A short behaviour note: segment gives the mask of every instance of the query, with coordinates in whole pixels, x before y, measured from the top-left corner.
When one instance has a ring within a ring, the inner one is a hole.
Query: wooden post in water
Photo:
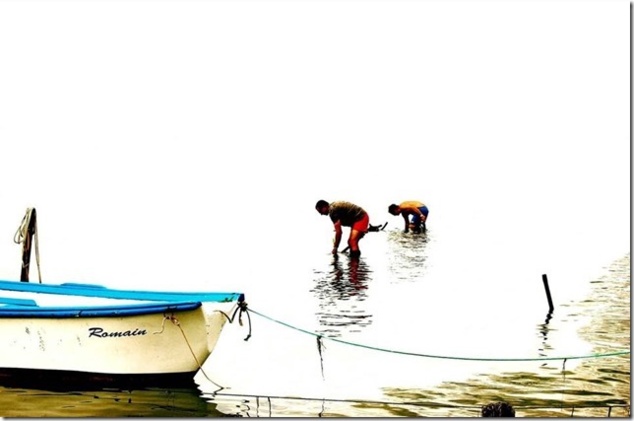
[[[30,212],[28,225],[25,234],[23,242],[22,265],[20,279],[21,282],[29,282],[29,276],[30,262],[32,239],[35,232],[36,226],[36,211],[34,207]]]
[[[554,308],[550,291],[548,283],[547,275],[543,273],[542,277],[547,297],[549,306],[549,313],[553,313]]]

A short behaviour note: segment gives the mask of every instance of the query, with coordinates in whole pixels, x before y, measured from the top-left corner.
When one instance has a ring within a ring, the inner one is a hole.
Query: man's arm
[[[402,212],[401,214],[404,220],[405,224],[404,233],[407,233],[409,230],[409,217],[408,219],[409,214]]]
[[[340,243],[342,236],[342,232],[341,223],[340,221],[336,221],[335,223],[334,221],[335,234],[335,238],[334,238],[332,254],[337,254]]]

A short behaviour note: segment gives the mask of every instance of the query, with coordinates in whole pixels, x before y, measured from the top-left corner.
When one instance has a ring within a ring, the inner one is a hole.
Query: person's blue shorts
[[[425,206],[423,206],[419,208],[419,209],[423,215],[427,218],[429,211],[427,207]],[[415,214],[412,217],[412,223],[417,224],[421,223],[419,215]]]

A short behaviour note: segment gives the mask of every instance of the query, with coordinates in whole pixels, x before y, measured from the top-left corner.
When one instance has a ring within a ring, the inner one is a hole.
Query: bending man
[[[333,243],[332,254],[336,255],[341,241],[342,233],[342,226],[350,227],[350,234],[348,240],[348,245],[350,249],[350,257],[360,257],[360,252],[358,243],[368,230],[369,224],[369,217],[366,211],[360,207],[349,202],[341,201],[337,201],[330,203],[324,200],[319,200],[316,204],[315,209],[322,215],[328,215],[333,223],[335,230],[335,237]]]
[[[392,204],[387,208],[389,213],[396,216],[400,214],[403,218],[405,222],[404,232],[407,233],[410,227],[410,223],[409,216],[412,216],[411,224],[413,225],[412,230],[415,233],[420,233],[422,228],[422,232],[426,232],[426,221],[429,211],[426,205],[418,201],[404,201],[400,205]]]

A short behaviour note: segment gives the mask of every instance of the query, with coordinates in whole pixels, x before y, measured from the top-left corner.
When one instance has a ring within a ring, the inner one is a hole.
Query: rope
[[[238,317],[239,325],[243,327],[242,316],[244,312],[247,316],[249,323],[249,332],[247,336],[243,341],[247,341],[251,336],[251,320],[249,312],[247,307],[247,303],[243,301],[238,301],[236,306],[231,317],[229,317],[226,313],[221,310],[214,310],[220,313],[225,316],[229,323],[233,323],[233,321],[238,312]]]
[[[400,402],[396,401],[366,400],[362,400],[335,398],[318,398],[308,397],[286,396],[260,395],[238,394],[221,392],[216,394],[216,396],[237,397],[267,397],[269,400],[274,399],[279,399],[309,401],[335,402],[355,404],[391,405],[400,406],[412,406],[434,408],[459,409],[481,411],[482,405],[468,405],[433,403],[429,402],[407,401]],[[596,405],[588,404],[586,405],[572,405],[564,407],[548,405],[513,405],[513,408],[517,410],[563,409],[570,409],[574,412],[575,408],[581,409],[608,408],[608,417],[611,412],[612,408],[625,408],[629,410],[630,404],[602,404]]]
[[[21,223],[16,232],[14,236],[14,242],[17,244],[22,244],[27,236],[28,226],[30,222],[32,208],[27,208],[26,214],[24,216]]]
[[[473,357],[455,356],[437,355],[394,350],[356,343],[335,338],[324,337],[320,335],[294,326],[258,312],[252,309],[248,309],[253,313],[259,316],[279,324],[304,333],[343,344],[372,350],[397,354],[429,358],[471,361],[493,361],[497,362],[508,361],[537,361],[560,360],[599,358],[609,357],[630,354],[630,350],[577,356],[548,357],[532,358],[489,358]]]
[[[160,331],[152,332],[155,334],[160,334],[164,331],[166,319],[170,321],[179,328],[182,335],[188,347],[193,358],[198,366],[199,371],[203,374],[206,379],[219,388],[219,389],[213,392],[213,395],[220,390],[226,389],[225,388],[212,380],[207,374],[203,368],[202,365],[196,356],[190,343],[186,336],[184,331],[178,319],[172,314],[164,314]],[[249,323],[249,335],[243,340],[247,341],[251,336],[251,321],[246,302],[242,301],[238,301],[237,305],[233,312],[232,316],[230,317],[221,310],[214,310],[224,315],[231,324],[235,318],[236,314],[238,314],[238,320],[241,327],[243,325],[242,318],[242,313],[246,313]]]
[[[34,227],[35,248],[34,248],[36,260],[36,264],[38,271],[38,278],[40,285],[42,282],[41,271],[40,267],[39,246],[39,237],[37,227],[37,222]]]
[[[325,346],[323,344],[321,335],[317,335],[317,346],[320,359],[321,369],[322,379],[325,380],[324,374],[323,361],[322,349],[325,349]]]
[[[562,369],[565,384],[565,364],[568,359],[597,358],[630,354],[630,351],[620,351],[608,353],[579,356],[534,358],[503,358],[499,359],[489,358],[459,357],[424,354],[385,349],[322,336],[313,332],[293,326],[249,308],[249,312],[253,312],[257,315],[284,326],[316,337],[318,350],[321,362],[322,376],[323,378],[323,359],[322,350],[326,348],[323,343],[324,338],[347,345],[356,346],[373,350],[394,353],[405,355],[436,358],[477,361],[528,361],[563,360]],[[325,409],[323,405],[327,401],[357,404],[400,405],[404,406],[409,405],[421,407],[473,410],[480,413],[482,405],[474,406],[412,402],[379,401],[369,400],[359,400],[286,396],[248,395],[218,392],[214,392],[213,396],[242,397],[250,396],[259,397],[267,397],[269,401],[269,411],[271,398],[294,400],[322,401],[322,414]],[[570,405],[566,407],[562,398],[561,404],[557,406],[548,405],[540,406],[536,405],[514,406],[515,409],[533,410],[548,409],[571,410],[571,417],[576,409],[608,408],[608,417],[610,416],[613,408],[626,408],[629,416],[629,404]],[[235,315],[235,311],[231,318],[223,313],[231,323]]]
[[[268,415],[270,419],[272,416],[271,400],[270,397],[267,397],[268,403],[268,409],[269,407]],[[256,417],[259,417],[259,406],[260,408],[259,396],[256,396]]]
[[[165,314],[162,320],[161,327],[160,331],[154,331],[153,334],[161,334],[164,332],[165,326],[165,321],[168,320],[172,320],[170,319],[174,316],[169,316]]]
[[[164,314],[162,324],[161,331],[153,332],[154,334],[158,334],[162,333],[164,329],[165,321],[167,320],[171,321],[174,325],[178,327],[189,349],[191,354],[195,361],[198,366],[199,371],[203,374],[206,379],[219,388],[216,392],[220,390],[225,389],[225,387],[220,385],[215,382],[207,375],[200,362],[196,356],[190,343],[187,338],[183,329],[178,319],[172,314],[170,315]]]
[[[561,403],[562,409],[564,406],[565,399],[566,385],[566,375],[565,366],[567,359],[564,359],[562,363],[562,372],[561,370],[563,382],[562,387],[562,392]],[[574,415],[574,407],[572,410],[571,417]]]

